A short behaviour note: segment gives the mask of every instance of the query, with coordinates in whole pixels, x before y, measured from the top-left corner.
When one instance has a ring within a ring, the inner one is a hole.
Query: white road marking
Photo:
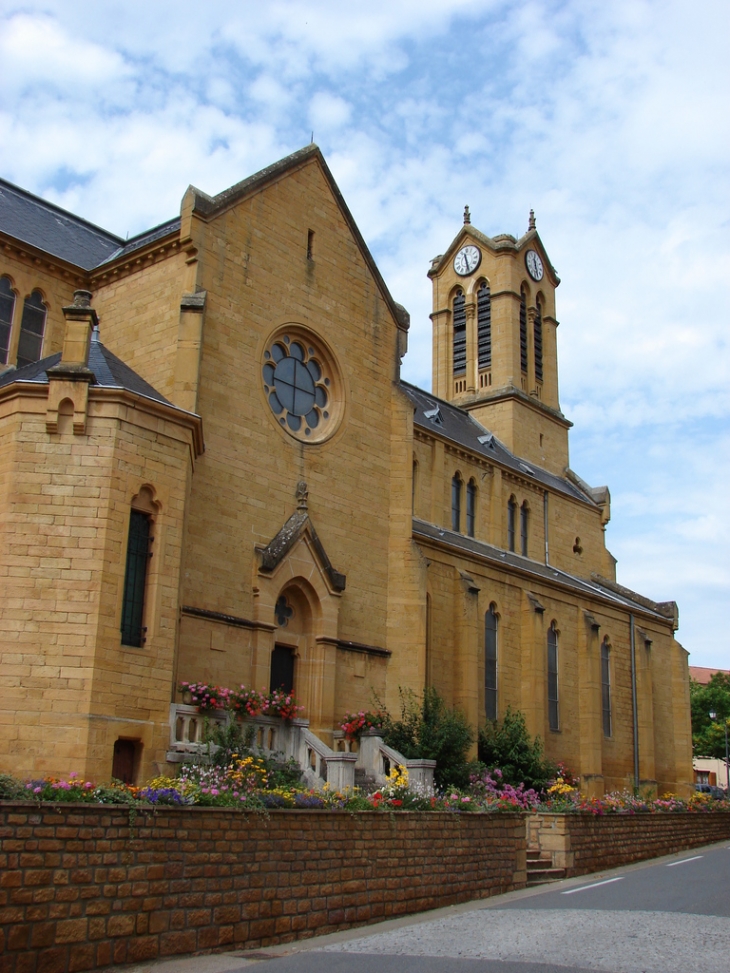
[[[682,860],[672,863],[667,864],[666,867],[673,867],[677,865],[696,860],[700,859],[704,857],[703,855],[693,856],[693,857]]]
[[[615,882],[622,880],[623,876],[614,878],[578,888],[568,890],[561,893],[565,895],[567,894],[571,894]]]

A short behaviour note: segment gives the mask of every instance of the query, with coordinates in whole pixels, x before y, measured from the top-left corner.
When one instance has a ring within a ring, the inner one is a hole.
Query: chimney
[[[75,290],[73,304],[62,309],[66,322],[66,326],[61,361],[58,368],[65,372],[78,371],[82,372],[88,369],[90,343],[92,331],[98,326],[98,317],[91,305],[92,293],[86,290]]]

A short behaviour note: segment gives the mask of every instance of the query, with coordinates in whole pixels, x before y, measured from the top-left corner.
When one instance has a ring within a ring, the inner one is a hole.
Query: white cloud
[[[319,91],[312,96],[309,109],[309,118],[316,134],[320,129],[327,132],[340,128],[349,121],[351,113],[351,106],[343,99],[328,92]]]
[[[430,384],[429,262],[458,232],[465,202],[482,231],[521,233],[534,206],[541,235],[563,280],[558,296],[562,405],[575,424],[572,465],[594,483],[609,480],[615,505],[608,541],[620,558],[620,579],[658,598],[679,598],[684,642],[709,654],[721,635],[721,601],[727,601],[727,537],[720,517],[727,478],[712,467],[728,444],[719,430],[730,414],[730,361],[727,290],[730,118],[725,102],[730,84],[726,0],[534,0],[519,5],[504,0],[373,0],[366,6],[323,0],[279,0],[257,5],[208,0],[203,18],[192,0],[158,3],[27,0],[21,11],[6,14],[0,34],[0,169],[3,175],[123,235],[173,216],[189,182],[213,194],[308,142],[312,128],[394,296],[412,312],[412,330],[404,377]]]

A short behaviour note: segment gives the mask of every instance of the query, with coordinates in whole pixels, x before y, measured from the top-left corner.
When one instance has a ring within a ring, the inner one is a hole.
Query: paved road
[[[583,973],[586,969],[606,973],[730,973],[730,841],[666,858],[465,905],[249,954],[230,954],[171,961],[138,968],[139,973],[234,973],[258,966],[266,973]]]

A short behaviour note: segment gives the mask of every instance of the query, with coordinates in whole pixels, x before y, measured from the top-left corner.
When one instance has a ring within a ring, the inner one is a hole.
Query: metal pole
[[[727,784],[726,793],[726,799],[730,800],[730,761],[728,758],[728,721],[726,717],[725,724],[725,748],[726,770],[726,780]]]

